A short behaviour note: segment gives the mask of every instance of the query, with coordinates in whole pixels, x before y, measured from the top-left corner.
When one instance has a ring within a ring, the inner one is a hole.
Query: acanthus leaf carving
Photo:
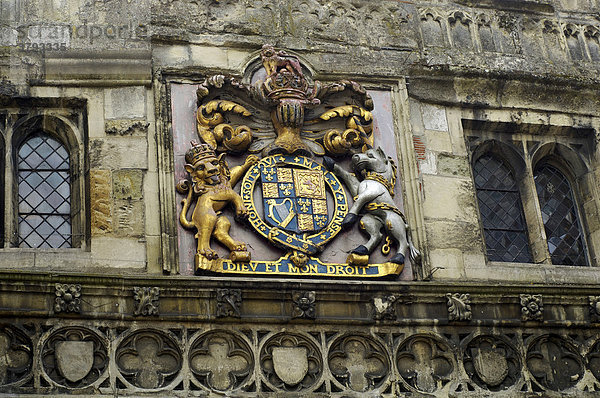
[[[470,295],[461,293],[446,293],[448,312],[448,317],[450,321],[469,321],[472,319],[472,315],[470,303]]]
[[[141,315],[145,316],[158,315],[159,313],[159,301],[160,291],[159,287],[133,287],[134,305],[134,315]]]
[[[398,298],[394,295],[388,295],[380,297],[373,297],[373,306],[374,310],[373,317],[376,320],[396,320],[397,318],[395,304]]]
[[[242,301],[241,289],[217,289],[217,317],[234,317],[241,318],[240,308]]]
[[[346,80],[333,83],[312,82],[305,74],[298,58],[265,44],[261,52],[262,63],[267,75],[250,87],[232,77],[217,75],[207,78],[197,90],[198,103],[197,124],[200,139],[217,151],[236,153],[248,150],[253,153],[261,152],[265,155],[279,154],[322,155],[327,151],[333,155],[345,154],[373,145],[372,134],[372,116],[373,102],[366,90],[358,83]],[[323,101],[344,91],[348,91],[358,104],[338,107],[333,110],[323,109],[319,117],[307,121],[305,111],[323,105]],[[346,118],[346,130],[328,128],[321,125],[334,117]],[[236,100],[214,98],[213,91],[229,91]],[[238,121],[245,120],[244,124],[231,123],[237,117]],[[268,114],[258,109],[265,106]],[[315,125],[315,129],[307,129],[308,125]]]

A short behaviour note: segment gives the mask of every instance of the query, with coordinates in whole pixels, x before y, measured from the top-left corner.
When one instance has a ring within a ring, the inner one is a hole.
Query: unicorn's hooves
[[[361,245],[359,246],[353,250],[352,251],[351,253],[361,255],[365,255],[369,254],[368,249],[363,245]]]
[[[399,253],[395,254],[390,260],[390,262],[397,264],[404,264],[405,260],[405,256],[403,254]]]
[[[341,226],[342,230],[346,230],[350,228],[358,221],[360,217],[357,215],[352,213],[348,213],[342,221]]]

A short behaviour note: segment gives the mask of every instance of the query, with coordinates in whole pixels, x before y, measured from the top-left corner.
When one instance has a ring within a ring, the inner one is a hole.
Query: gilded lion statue
[[[253,155],[247,157],[244,164],[230,169],[222,158],[223,154],[218,157],[210,145],[191,142],[192,148],[185,153],[185,168],[191,179],[187,179],[180,181],[176,188],[179,193],[188,195],[182,201],[182,209],[178,219],[185,229],[196,229],[197,251],[195,258],[196,274],[201,270],[211,270],[218,255],[209,245],[212,236],[230,250],[230,260],[235,261],[250,261],[250,256],[245,243],[234,240],[229,233],[231,222],[220,212],[230,203],[234,208],[237,219],[245,219],[249,214],[239,194],[232,189],[250,166],[258,162],[258,158]],[[190,220],[186,217],[195,199],[195,206]]]

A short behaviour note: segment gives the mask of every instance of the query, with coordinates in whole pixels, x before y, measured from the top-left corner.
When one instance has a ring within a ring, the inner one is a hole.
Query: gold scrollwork
[[[222,112],[229,112],[240,115],[244,117],[250,117],[251,113],[244,107],[234,102],[225,100],[212,100],[203,105],[198,108],[196,120],[197,124],[198,134],[203,141],[217,150],[224,150],[237,153],[246,151],[252,140],[252,131],[247,125],[242,125],[234,127],[226,123]]]
[[[337,129],[333,129],[326,131],[323,137],[323,144],[328,153],[335,155],[341,155],[349,153],[353,149],[359,149],[364,150],[369,147],[373,146],[372,126],[373,120],[373,116],[371,112],[354,105],[347,105],[334,108],[320,115],[319,118],[307,122],[306,124],[313,124],[319,121],[327,121],[333,118],[340,117],[346,117],[346,130],[342,131]]]

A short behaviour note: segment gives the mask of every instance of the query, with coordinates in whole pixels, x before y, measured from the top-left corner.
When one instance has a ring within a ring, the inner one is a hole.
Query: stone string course
[[[143,287],[140,279],[117,279],[112,287],[104,287],[106,278],[82,278],[63,274],[61,286],[80,284],[81,313],[53,313],[55,284],[50,276],[32,276],[16,301],[4,300],[15,293],[14,287],[1,290],[0,352],[4,353],[0,368],[0,392],[19,394],[135,394],[149,392],[170,396],[229,392],[237,396],[278,396],[301,393],[316,396],[341,396],[361,392],[387,397],[426,393],[441,397],[469,394],[496,394],[513,397],[537,393],[549,396],[566,393],[589,397],[600,388],[600,335],[591,310],[594,288],[584,286],[559,296],[548,287],[530,286],[524,295],[514,288],[466,284],[459,287],[466,293],[456,293],[458,284],[377,282],[372,285],[302,282],[309,292],[288,291],[284,286],[296,286],[298,281],[252,279],[244,282],[220,278],[174,278],[169,282],[154,277],[153,286]],[[544,319],[521,319],[522,306],[543,299]],[[154,311],[139,317],[140,294],[151,294],[152,308],[161,308],[160,316]],[[314,317],[298,317],[297,303],[302,296],[314,305]]]

